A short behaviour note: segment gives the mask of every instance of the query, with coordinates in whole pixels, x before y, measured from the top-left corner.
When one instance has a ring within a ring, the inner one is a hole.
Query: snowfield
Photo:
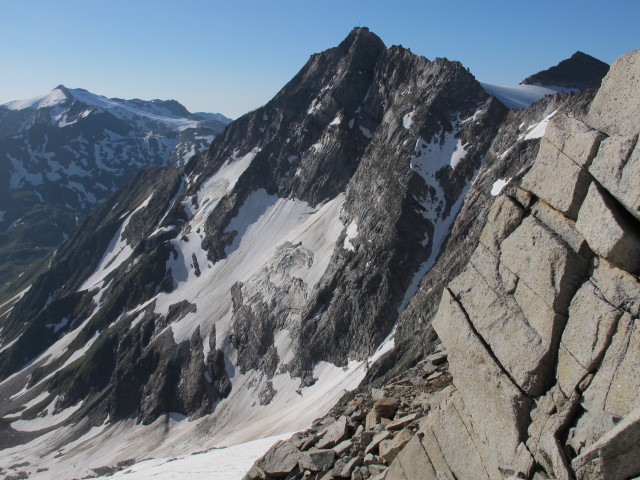
[[[480,82],[481,86],[485,89],[486,92],[496,97],[506,106],[510,108],[521,109],[526,107],[538,101],[547,95],[555,94],[559,92],[575,92],[578,90],[560,87],[533,85],[525,85],[521,84],[513,86],[498,86]]]

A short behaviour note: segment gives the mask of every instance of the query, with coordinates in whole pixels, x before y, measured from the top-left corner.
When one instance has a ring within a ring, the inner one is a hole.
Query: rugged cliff
[[[532,165],[502,190],[491,207],[474,249],[444,288],[433,324],[437,336],[427,335],[429,343],[443,342],[431,356],[393,378],[389,372],[379,388],[364,388],[355,397],[349,396],[327,416],[317,421],[313,428],[275,446],[257,462],[246,478],[295,478],[403,480],[451,478],[464,479],[630,479],[640,475],[639,331],[640,297],[640,212],[639,208],[640,156],[636,147],[640,125],[637,118],[640,105],[640,50],[622,56],[613,66],[585,116],[556,112],[549,120]],[[464,206],[471,208],[473,197],[470,190]],[[423,302],[427,316],[430,303]]]

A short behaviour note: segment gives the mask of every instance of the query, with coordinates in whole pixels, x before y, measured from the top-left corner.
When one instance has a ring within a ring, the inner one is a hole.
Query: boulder
[[[317,449],[323,449],[330,448],[341,442],[347,437],[348,431],[348,420],[346,416],[340,416],[337,420],[328,426],[325,430],[320,439],[316,444]]]
[[[334,475],[344,478],[349,478],[354,470],[359,466],[362,465],[363,457],[359,456],[354,457],[346,459],[341,459],[336,462],[333,471]]]
[[[425,361],[430,363],[434,365],[439,365],[447,361],[447,353],[446,351],[442,351],[430,355],[425,358]]]
[[[372,409],[372,410],[368,412],[365,418],[365,428],[366,430],[370,430],[374,428],[380,421],[381,418],[378,412]]]
[[[353,443],[351,439],[346,439],[337,445],[333,447],[333,449],[336,453],[337,456],[341,456],[346,453],[350,451],[353,445]]]
[[[381,418],[393,419],[398,409],[399,403],[398,399],[391,397],[383,398],[378,400],[374,403],[373,410],[376,411]]]
[[[292,471],[297,468],[302,453],[288,441],[279,441],[269,449],[262,458],[257,461],[255,465],[257,467],[268,475],[277,478],[281,478],[285,477]]]
[[[382,441],[392,437],[394,435],[389,431],[384,429],[383,431],[374,436],[374,437],[365,449],[365,454],[373,452],[377,450],[379,445]]]
[[[405,427],[414,421],[418,418],[418,414],[416,412],[411,414],[407,415],[389,423],[386,427],[387,430],[394,430],[401,429]]]
[[[387,464],[391,463],[406,444],[410,441],[413,436],[413,432],[409,429],[405,428],[394,437],[391,439],[383,440],[379,446],[379,454]]]
[[[631,136],[640,134],[640,124],[638,120],[640,116],[640,50],[636,50],[620,56],[611,66],[609,72],[603,81],[591,105],[586,121],[595,128],[610,135],[624,135]]]
[[[627,211],[621,208],[616,200],[611,197],[607,192],[594,183],[589,189],[587,196],[581,208],[576,224],[576,228],[584,237],[593,251],[610,262],[627,271],[634,273],[640,272],[640,229],[635,219],[631,220]]]
[[[335,461],[336,453],[334,450],[321,450],[315,449],[307,452],[302,452],[300,455],[298,464],[301,471],[308,470],[315,472],[325,471],[333,467]]]
[[[554,208],[572,219],[576,218],[581,204],[587,192],[591,179],[587,169],[595,157],[600,143],[607,136],[582,122],[563,113],[558,113],[549,120],[545,134],[541,140],[540,149],[532,168],[525,176],[522,181],[522,187],[528,190],[548,203]]]

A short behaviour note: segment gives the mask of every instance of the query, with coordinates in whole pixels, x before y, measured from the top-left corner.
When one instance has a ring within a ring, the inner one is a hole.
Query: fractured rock
[[[579,419],[570,433],[568,442],[576,452],[580,453],[595,443],[618,423],[635,409],[640,407],[640,372],[638,368],[640,364],[640,322],[626,313],[618,320],[618,325],[599,367],[590,384],[583,394],[581,405],[585,411]]]
[[[381,418],[393,419],[398,409],[399,403],[398,399],[391,397],[379,399],[374,403],[373,410],[377,412]]]
[[[449,362],[454,384],[457,389],[452,398],[459,397],[463,402],[458,401],[468,413],[464,418],[474,426],[466,428],[460,419],[460,427],[455,429],[468,445],[461,451],[460,439],[456,439],[453,427],[438,429],[451,438],[450,452],[456,452],[477,450],[480,457],[473,466],[474,455],[468,453],[460,468],[469,468],[478,475],[482,468],[486,469],[485,477],[499,477],[500,467],[514,464],[518,445],[525,439],[531,400],[516,386],[472,327],[465,311],[449,289],[445,289],[436,317],[433,324],[439,336],[447,346],[450,352],[456,351],[465,352],[460,355],[450,355]],[[436,421],[446,422],[445,415],[432,413],[428,416]],[[449,400],[450,417],[456,410]],[[460,478],[472,478],[472,475],[456,475]],[[472,437],[467,436],[469,431],[475,432]],[[442,445],[442,441],[435,444]]]
[[[618,134],[630,136],[640,134],[640,125],[637,120],[640,116],[640,49],[627,53],[618,58],[611,67],[590,107],[587,122],[594,127],[610,135]]]
[[[595,184],[590,187],[581,209],[576,224],[576,228],[585,238],[593,251],[610,262],[629,272],[636,273],[640,272],[640,234],[638,225],[627,217],[628,213],[618,205],[616,201],[607,193]]]
[[[586,375],[593,372],[603,356],[610,342],[622,312],[604,300],[601,295],[592,283],[587,282],[579,290],[572,301],[569,311],[569,318],[561,339],[558,357],[557,373],[558,383],[565,395],[570,395]]]
[[[399,454],[386,472],[386,480],[438,480],[436,471],[425,450],[417,434],[412,439]]]
[[[549,120],[545,134],[541,140],[539,152],[533,167],[525,176],[522,181],[522,186],[544,200],[562,213],[573,219],[577,217],[578,211],[592,179],[586,170],[596,155],[600,142],[607,136],[582,122],[559,112]]]
[[[637,408],[597,442],[583,452],[571,462],[578,480],[590,480],[603,479],[620,480],[632,478],[640,475],[640,408]]]
[[[630,137],[614,136],[608,138],[602,142],[598,153],[589,169],[594,178],[636,218],[640,221],[640,198],[637,193],[640,182],[640,149],[637,145],[638,141],[638,134]]]
[[[621,269],[601,259],[592,276],[592,280],[608,302],[636,317],[640,317],[640,282],[636,277]]]

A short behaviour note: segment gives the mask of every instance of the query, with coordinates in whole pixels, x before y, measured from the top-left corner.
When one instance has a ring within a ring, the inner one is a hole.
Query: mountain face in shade
[[[530,76],[523,80],[521,84],[532,85],[551,86],[575,89],[581,90],[598,88],[602,80],[609,70],[609,65],[583,52],[577,51],[568,59],[563,60],[557,65]]]
[[[194,154],[206,148],[214,137],[221,132],[230,120],[220,116],[191,114],[177,101],[108,99],[81,89],[69,89],[61,85],[45,95],[26,100],[15,101],[0,106],[0,293],[35,261],[45,256],[67,236],[88,211],[116,191],[144,167],[154,165],[183,164]]]
[[[478,242],[485,216],[498,193],[528,172],[550,119],[559,113],[583,114],[592,100],[592,92],[552,95],[533,105],[513,112],[488,93],[460,63],[438,58],[432,61],[397,46],[388,47],[366,28],[355,28],[339,46],[315,55],[271,101],[228,125],[205,151],[172,166],[147,168],[92,211],[50,256],[42,274],[25,277],[25,290],[0,306],[0,444],[13,464],[24,464],[35,479],[41,466],[51,475],[70,471],[76,477],[153,456],[172,456],[306,428],[317,417],[326,413],[345,392],[402,374],[431,352],[437,339],[431,324],[444,288],[464,268]],[[56,98],[35,100],[30,105],[56,103]]]

